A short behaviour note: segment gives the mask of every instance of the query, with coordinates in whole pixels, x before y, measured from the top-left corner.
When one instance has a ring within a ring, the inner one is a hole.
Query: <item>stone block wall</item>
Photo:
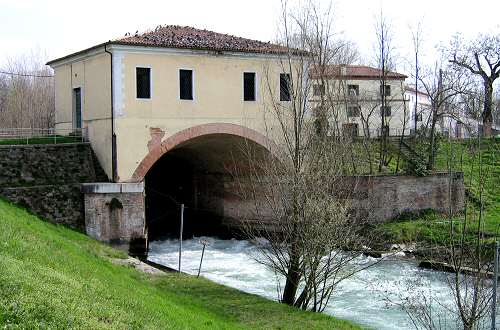
[[[100,241],[106,242],[129,251],[134,250],[146,250],[146,240],[147,234],[146,229],[145,210],[144,187],[143,183],[90,183],[81,185],[84,196],[85,230],[88,235]],[[139,251],[131,254],[141,254]]]
[[[54,223],[65,225],[79,231],[84,231],[83,204],[83,200],[81,192],[80,184],[70,184],[66,185],[51,185],[7,188],[0,187],[0,196],[29,210],[42,218]]]
[[[86,143],[73,143],[69,144],[39,145],[22,145],[0,146],[0,187],[21,187],[41,185],[53,185],[103,181],[107,181],[107,177],[103,177],[103,172],[96,162],[90,144]]]
[[[83,196],[79,184],[86,182],[107,181],[107,177],[97,161],[89,143],[75,143],[73,144],[39,145],[18,145],[0,146],[0,196],[10,201],[25,207],[32,212],[51,222],[65,225],[84,232]]]

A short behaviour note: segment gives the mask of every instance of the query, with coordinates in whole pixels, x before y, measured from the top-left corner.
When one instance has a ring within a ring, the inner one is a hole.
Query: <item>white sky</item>
[[[160,24],[170,24],[187,25],[259,40],[267,41],[274,40],[276,23],[281,0],[174,0],[122,0],[118,1],[96,0],[73,1],[61,0],[0,0],[0,66],[10,57],[14,57],[38,48],[51,59],[69,54],[108,40],[123,36],[127,32],[140,31],[153,28]],[[426,61],[433,62],[434,52],[430,51],[439,42],[448,40],[454,32],[461,32],[467,36],[473,36],[482,31],[491,31],[500,25],[500,0],[418,0],[414,1],[400,0],[334,0],[334,6],[337,17],[337,29],[357,43],[365,60],[369,61],[372,56],[375,37],[374,30],[374,19],[383,7],[384,14],[391,22],[396,39],[394,45],[401,57],[399,70],[404,72],[404,57],[411,59],[411,36],[409,25],[423,20],[426,55]]]

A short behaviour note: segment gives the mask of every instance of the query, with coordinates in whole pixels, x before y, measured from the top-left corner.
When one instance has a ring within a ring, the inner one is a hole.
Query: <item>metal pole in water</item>
[[[184,204],[181,204],[181,217],[180,228],[179,247],[179,260],[178,271],[181,272],[181,263],[182,247],[183,229],[184,208]]]
[[[496,313],[497,309],[496,305],[497,299],[497,289],[498,285],[499,267],[499,242],[497,241],[495,246],[494,265],[494,270],[493,287],[492,308],[492,318],[491,329],[494,330],[496,329]]]
[[[202,252],[200,262],[200,263],[198,271],[197,277],[199,277],[201,271],[202,263],[204,255],[205,248],[207,243],[206,241],[203,241],[199,242],[203,245]]]

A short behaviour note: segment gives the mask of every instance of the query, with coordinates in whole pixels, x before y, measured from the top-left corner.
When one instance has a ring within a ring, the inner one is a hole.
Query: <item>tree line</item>
[[[39,52],[34,51],[29,54],[13,58],[7,59],[6,64],[0,67],[0,129],[11,128],[25,128],[48,129],[54,127],[55,113],[55,96],[53,72],[50,67],[45,65],[46,57]]]

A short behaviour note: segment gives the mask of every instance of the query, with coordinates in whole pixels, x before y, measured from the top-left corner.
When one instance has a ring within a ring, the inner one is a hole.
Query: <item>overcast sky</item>
[[[160,24],[187,25],[259,40],[269,41],[274,39],[280,4],[280,0],[204,0],[160,0],[156,1],[140,0],[86,0],[81,2],[62,0],[45,1],[39,0],[0,0],[0,65],[5,64],[7,58],[18,56],[32,49],[40,49],[51,59],[65,55],[123,35],[127,32],[140,31],[153,28]],[[461,32],[467,36],[473,36],[482,31],[491,31],[500,24],[500,0],[419,0],[415,1],[397,0],[333,0],[336,16],[336,29],[357,44],[366,62],[372,59],[374,37],[374,17],[383,9],[384,14],[390,21],[396,36],[395,45],[400,56],[399,69],[404,72],[404,59],[408,57],[411,51],[411,35],[409,27],[419,21],[423,22],[427,61],[433,61],[434,53],[429,50],[440,42],[448,40],[454,32]]]

